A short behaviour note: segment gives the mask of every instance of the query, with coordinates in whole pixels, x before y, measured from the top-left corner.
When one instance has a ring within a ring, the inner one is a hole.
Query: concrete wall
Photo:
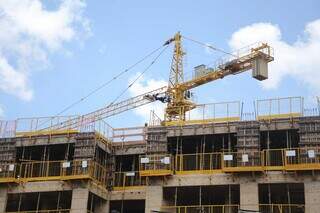
[[[89,190],[86,188],[74,188],[72,192],[71,210],[70,212],[73,213],[87,213],[87,206],[89,195]]]
[[[105,200],[101,200],[97,206],[95,206],[95,212],[104,213],[109,213],[110,203],[110,202]]]
[[[251,210],[258,211],[259,209],[259,201],[258,188],[258,184],[255,182],[246,182],[248,183],[244,183],[240,184],[240,208],[244,210]]]
[[[157,185],[155,186],[150,186],[146,187],[146,194],[145,209],[145,213],[149,213],[153,211],[151,210],[160,211],[161,209],[163,197],[163,188],[161,185]]]
[[[318,181],[314,181],[312,182],[307,182],[304,184],[305,192],[305,207],[306,213],[312,213],[319,212],[320,210],[320,182]]]
[[[0,188],[0,212],[5,212],[6,208],[7,198],[7,188],[6,188],[2,186]]]

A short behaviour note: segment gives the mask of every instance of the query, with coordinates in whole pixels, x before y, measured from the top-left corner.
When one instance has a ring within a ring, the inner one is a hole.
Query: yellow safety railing
[[[217,170],[221,170],[221,153],[198,153],[196,154],[182,154],[176,155],[175,167],[176,169],[177,174],[190,173],[194,173],[195,171],[212,172]]]
[[[305,212],[305,206],[302,204],[259,204],[259,208],[261,213],[290,213],[290,212],[294,213]]]
[[[285,162],[284,154],[285,150],[283,149],[270,149],[266,150],[263,150],[264,160],[264,169],[267,170],[284,170]]]
[[[285,160],[286,170],[313,170],[320,169],[320,147],[306,147],[304,148],[286,149],[285,154]]]
[[[235,204],[236,205],[201,205],[181,206],[164,206],[160,209],[165,212],[185,213],[201,212],[212,213],[237,213],[240,208],[240,206]]]
[[[277,98],[260,100],[256,100],[257,120],[269,120],[273,119],[290,118],[303,116],[303,98],[301,97],[286,97],[282,98]]]
[[[9,182],[9,180],[16,182],[40,181],[55,180],[87,179],[91,179],[101,185],[106,185],[107,181],[107,169],[94,161],[90,160],[75,160],[71,161],[37,161],[25,162],[18,164],[0,165],[1,168],[7,168],[0,173],[0,182]]]
[[[245,152],[224,152],[222,158],[222,168],[224,172],[254,171],[263,171],[263,162],[264,158],[263,156],[263,152],[257,151],[249,151]]]
[[[15,178],[17,174],[18,169],[17,164],[13,163],[7,163],[3,164],[0,164],[0,183],[7,182],[15,182]]]
[[[44,117],[24,118],[20,118],[14,121],[14,127],[13,132],[16,137],[30,137],[42,135],[48,135],[50,136],[55,135],[70,134],[82,132],[95,132],[99,136],[105,138],[111,138],[113,132],[113,128],[109,124],[102,120],[94,121],[95,122],[88,120],[84,120],[82,116],[54,116],[50,117]],[[4,122],[0,121],[0,125]]]
[[[272,170],[274,171],[281,170],[279,171],[306,170],[320,170],[320,147],[305,147],[307,148],[279,149],[271,149],[259,151],[233,152],[209,153],[185,154],[179,154],[175,156],[175,162],[174,169],[176,174],[209,173],[234,172],[268,171]]]
[[[26,211],[22,211],[8,212],[8,211],[5,213],[69,213],[70,211],[70,209],[57,209],[53,210],[36,210]]]
[[[114,176],[113,185],[114,189],[117,190],[129,189],[132,188],[144,186],[146,185],[146,178],[139,175],[139,171],[127,171],[125,172],[115,172]]]
[[[155,154],[153,155],[144,155],[139,157],[139,168],[140,176],[159,176],[172,175],[173,173],[173,167],[172,158],[170,154],[163,154],[161,155]]]
[[[195,105],[195,108],[187,112],[186,111],[185,120],[173,121],[165,121],[165,125],[168,126],[180,125],[195,124],[213,123],[226,122],[239,121],[240,119],[240,102],[238,101],[234,101],[232,102],[225,102],[215,103],[203,104]],[[180,107],[176,107],[176,111],[179,111],[184,112],[183,108],[185,107],[183,106],[178,106]]]

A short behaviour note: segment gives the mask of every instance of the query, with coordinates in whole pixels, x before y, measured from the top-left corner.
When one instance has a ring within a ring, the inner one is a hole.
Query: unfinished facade
[[[305,110],[301,97],[266,101],[267,110],[263,110],[264,103],[260,101],[255,114],[231,113],[229,106],[227,116],[219,117],[216,111],[209,117],[200,116],[194,117],[190,116],[184,123],[163,125],[154,121],[143,127],[113,129],[106,124],[96,123],[92,126],[80,129],[36,131],[39,119],[28,119],[28,125],[19,126],[22,120],[1,122],[0,157],[0,212],[64,212],[81,213],[88,212],[133,213],[168,212],[191,213],[195,212],[208,213],[228,213],[248,211],[284,213],[319,212],[320,204],[320,117],[317,109]],[[288,101],[275,111],[271,108],[275,102],[280,106],[280,101]]]

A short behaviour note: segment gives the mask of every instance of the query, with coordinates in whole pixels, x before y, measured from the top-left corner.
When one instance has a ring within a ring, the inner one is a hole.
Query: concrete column
[[[240,208],[244,210],[249,210],[258,211],[259,209],[259,203],[258,184],[255,182],[246,182],[248,183],[244,183],[240,184]]]
[[[153,211],[151,210],[160,211],[161,209],[163,197],[163,187],[161,186],[147,186],[146,188],[146,192],[145,209],[145,213],[150,213]]]
[[[74,188],[72,192],[71,210],[70,212],[73,213],[87,213],[87,206],[89,195],[89,190],[86,188]]]
[[[110,202],[105,200],[101,200],[95,208],[96,212],[103,213],[109,213],[110,203]]]
[[[4,212],[6,211],[7,197],[7,188],[3,187],[1,187],[0,190],[0,212]]]
[[[304,186],[305,190],[305,211],[306,213],[310,213],[319,212],[320,206],[320,186],[319,182],[315,181],[313,182],[305,182]]]

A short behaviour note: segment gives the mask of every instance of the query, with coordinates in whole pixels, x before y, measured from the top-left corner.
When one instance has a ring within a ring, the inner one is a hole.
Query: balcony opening
[[[42,146],[29,146],[17,147],[16,157],[17,161],[17,162],[34,161],[53,161],[66,160],[70,160],[73,158],[74,148],[74,144],[69,143],[67,144],[50,145]]]
[[[231,133],[229,134],[224,134],[202,135],[189,136],[177,137],[172,137],[168,138],[168,148],[170,153],[175,154],[186,154],[207,153],[227,151],[231,151],[235,150],[236,143],[237,141],[235,133]]]
[[[144,213],[145,211],[145,200],[119,200],[115,201],[110,201],[110,213]]]
[[[259,198],[260,210],[263,212],[278,212],[282,208],[282,212],[286,212],[297,213],[304,212],[305,197],[304,192],[304,183],[273,183],[271,184],[259,184]]]
[[[186,206],[192,212],[192,206],[211,206],[212,210],[218,211],[218,208],[222,208],[228,206],[232,208],[236,209],[240,202],[240,189],[239,185],[233,184],[235,185],[225,185],[203,186],[197,186],[175,187],[165,187],[163,191],[164,207],[168,207],[168,210],[174,208],[179,211],[179,206]]]
[[[120,156],[116,156],[116,171],[120,172],[129,171],[138,171],[139,169],[139,155],[118,155]]]
[[[299,137],[298,130],[294,129],[290,129],[288,130],[265,131],[261,131],[260,139],[261,141],[261,149],[274,149],[293,148],[298,147],[299,141]]]
[[[72,191],[58,191],[56,192],[42,192],[28,193],[12,194],[8,194],[8,196],[6,208],[6,212],[17,212],[30,211],[53,210],[69,210],[71,206]]]

